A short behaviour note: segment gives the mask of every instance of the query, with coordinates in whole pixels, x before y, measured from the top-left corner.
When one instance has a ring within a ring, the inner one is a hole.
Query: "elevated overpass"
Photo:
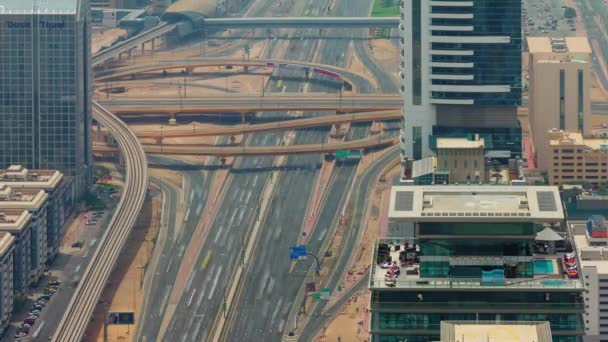
[[[102,64],[111,59],[120,57],[121,54],[126,53],[150,41],[152,41],[172,31],[176,28],[176,24],[166,23],[161,23],[161,24],[132,37],[116,45],[98,52],[91,60],[91,65],[94,67]]]
[[[165,144],[161,145],[143,145],[144,151],[149,154],[178,155],[206,155],[226,157],[229,156],[249,156],[272,155],[281,155],[315,153],[320,153],[333,152],[339,150],[367,149],[370,148],[391,146],[398,143],[398,137],[384,138],[372,137],[370,138],[326,144],[281,145],[275,146],[234,146],[182,145],[169,145]],[[119,151],[117,148],[103,145],[93,145],[93,152],[98,153],[115,153]]]
[[[397,27],[399,24],[399,17],[280,17],[272,18],[274,17],[251,18],[246,17],[244,18],[205,18],[201,25],[206,29],[224,29],[255,28],[355,28],[388,27]]]
[[[123,117],[164,116],[207,114],[214,114],[230,112],[242,114],[259,111],[326,111],[349,112],[363,112],[389,110],[400,110],[402,106],[402,99],[399,95],[365,94],[358,94],[348,95],[308,93],[299,95],[287,94],[268,94],[264,96],[243,94],[230,94],[180,99],[154,98],[134,98],[122,100],[98,101],[114,113]]]
[[[81,340],[95,307],[134,223],[145,199],[147,184],[147,161],[143,149],[136,137],[125,123],[94,101],[93,106],[93,118],[104,125],[115,138],[119,146],[116,151],[120,150],[124,157],[126,165],[126,176],[124,190],[110,222],[99,242],[92,258],[80,280],[56,330],[51,341],[58,342],[76,342]]]
[[[258,124],[243,124],[225,127],[219,127],[200,129],[197,130],[195,126],[189,127],[186,125],[179,127],[174,127],[170,126],[162,130],[146,131],[141,131],[134,133],[140,138],[150,138],[159,139],[179,137],[208,136],[228,136],[249,133],[276,130],[287,130],[330,125],[347,122],[368,122],[373,121],[396,120],[402,118],[402,112],[397,110],[395,111],[385,111],[371,112],[343,115],[333,115],[289,120]]]

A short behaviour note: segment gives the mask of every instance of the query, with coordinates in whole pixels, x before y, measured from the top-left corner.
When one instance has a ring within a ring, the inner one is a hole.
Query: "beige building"
[[[441,321],[441,338],[440,342],[540,342],[551,342],[552,338],[550,326],[549,322],[543,321],[476,321]]]
[[[528,102],[530,127],[535,151],[540,170],[547,170],[551,162],[538,150],[542,150],[542,144],[547,144],[546,131],[553,129],[564,130],[589,134],[591,129],[591,107],[590,98],[591,66],[592,51],[587,39],[582,37],[551,38],[547,37],[527,37],[529,52],[529,95]]]
[[[608,139],[594,138],[584,138],[583,134],[563,131],[552,130],[548,132],[549,145],[537,153],[545,155],[547,160],[551,161],[550,166],[547,170],[549,179],[549,184],[556,185],[577,181],[586,181],[592,183],[608,182]]]
[[[484,139],[476,135],[472,139],[464,138],[437,138],[437,170],[449,170],[449,182],[451,183],[472,181],[470,182],[476,182],[483,181],[485,176],[484,156],[485,158]]]
[[[72,208],[72,202],[71,193],[67,187],[68,183],[64,181],[64,176],[61,172],[54,170],[30,170],[20,165],[13,165],[4,170],[0,169],[0,182],[8,186],[17,191],[21,189],[30,190],[44,190],[48,195],[47,226],[47,257],[51,260],[55,257],[58,252],[61,239],[63,225]]]
[[[0,334],[6,330],[10,322],[13,310],[13,255],[15,238],[11,234],[4,232],[0,232]]]
[[[0,209],[0,232],[5,233],[9,233],[15,238],[14,242],[13,263],[12,272],[13,270],[13,291],[17,294],[21,294],[25,293],[30,283],[31,267],[31,256],[32,252],[31,245],[31,231],[30,227],[32,215],[27,210],[19,209]]]
[[[47,204],[48,194],[42,190],[18,189],[14,189],[7,185],[0,183],[0,212],[4,212],[11,209],[26,210],[31,216],[29,219],[29,228],[31,232],[30,265],[30,280],[28,284],[37,282],[40,277],[46,269],[47,255]],[[23,225],[14,228],[23,229]]]

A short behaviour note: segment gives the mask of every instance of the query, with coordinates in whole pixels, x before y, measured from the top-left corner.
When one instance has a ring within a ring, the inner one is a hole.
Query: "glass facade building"
[[[582,295],[585,288],[583,280],[564,275],[566,266],[561,255],[544,251],[536,239],[539,232],[549,225],[569,239],[567,230],[560,228],[563,217],[557,187],[470,186],[466,187],[444,185],[422,186],[393,186],[388,218],[396,222],[413,222],[415,226],[414,235],[378,241],[373,252],[373,262],[370,274],[371,312],[370,328],[373,342],[432,341],[439,340],[441,322],[449,320],[468,321],[548,321],[550,325],[554,342],[580,342],[585,332],[583,317],[585,303]],[[571,252],[566,247],[558,253]]]
[[[517,126],[517,108],[522,103],[521,54],[522,48],[521,15],[522,4],[520,0],[490,0],[472,1],[450,0],[442,1],[420,0],[402,1],[400,30],[401,38],[401,77],[403,81],[401,89],[404,100],[404,126],[401,132],[402,162],[433,156],[429,137],[433,135],[433,126],[457,128],[471,134],[480,133],[481,128],[499,128],[511,129]],[[517,139],[521,144],[521,132]],[[421,133],[421,140],[416,135]]]
[[[75,195],[82,194],[89,179],[91,160],[90,124],[91,96],[89,60],[90,56],[90,37],[87,2],[80,0],[6,0],[2,3],[4,11],[0,15],[0,140],[0,169],[19,164],[31,169],[57,169],[64,173]]]

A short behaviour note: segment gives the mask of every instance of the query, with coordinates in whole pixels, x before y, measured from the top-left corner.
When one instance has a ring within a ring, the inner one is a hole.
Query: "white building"
[[[517,108],[521,102],[521,0],[447,1],[419,0],[401,1],[401,20],[399,30],[401,38],[401,90],[404,100],[404,116],[401,134],[402,162],[406,165],[410,161],[432,156],[431,136],[435,136],[435,125],[449,127],[451,131],[457,131],[464,136],[499,127],[512,128],[517,126]]]
[[[13,310],[13,254],[15,238],[11,234],[4,232],[0,232],[0,334],[4,333],[10,323]]]

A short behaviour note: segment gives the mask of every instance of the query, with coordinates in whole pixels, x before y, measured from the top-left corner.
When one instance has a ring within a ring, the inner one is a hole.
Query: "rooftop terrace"
[[[378,240],[374,248],[370,280],[370,289],[400,289],[407,288],[422,289],[494,290],[508,288],[532,290],[562,289],[567,290],[584,290],[584,285],[580,279],[570,279],[564,273],[565,267],[562,260],[563,255],[553,255],[539,254],[532,257],[536,265],[538,262],[538,270],[536,266],[533,278],[502,278],[498,279],[466,278],[433,278],[420,276],[419,249],[415,248],[411,243],[406,247],[403,239]],[[401,273],[396,277],[387,276],[387,264],[378,259],[378,247],[380,243],[388,244],[390,248],[390,257],[392,261],[397,261]],[[460,263],[473,262],[473,264],[481,259],[485,262],[496,262],[496,265],[501,265],[505,261],[501,258],[483,257],[451,257]],[[400,254],[403,250],[408,253],[407,261],[400,259]],[[411,258],[410,255],[417,255]]]
[[[13,165],[4,170],[0,169],[0,183],[4,183],[14,188],[43,189],[47,191],[50,191],[57,187],[63,178],[63,174],[61,172],[54,170],[30,170],[20,165]]]

